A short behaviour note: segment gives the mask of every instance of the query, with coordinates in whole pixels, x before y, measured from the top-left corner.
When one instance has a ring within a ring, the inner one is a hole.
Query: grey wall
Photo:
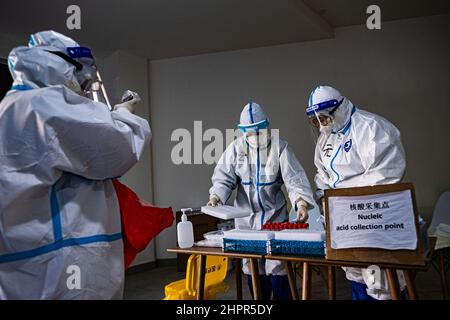
[[[2,58],[7,59],[11,49],[17,46],[23,45],[27,46],[27,38],[25,37],[22,38],[14,36],[8,34],[0,33],[0,58]]]
[[[336,29],[335,39],[180,58],[152,61],[150,67],[150,107],[154,135],[152,143],[153,158],[154,200],[157,205],[170,205],[177,208],[203,205],[207,201],[213,165],[175,165],[170,161],[171,149],[176,143],[170,141],[172,131],[178,128],[186,128],[193,132],[193,120],[203,120],[204,130],[208,128],[232,128],[237,124],[240,112],[245,103],[250,100],[260,103],[270,118],[273,127],[280,129],[281,137],[288,140],[311,179],[315,171],[313,163],[313,145],[304,110],[310,91],[318,84],[328,84],[334,86],[361,108],[381,115],[392,121],[401,131],[407,155],[407,174],[405,180],[414,182],[421,214],[429,217],[439,194],[445,190],[450,190],[449,150],[450,88],[450,16],[446,15],[383,23],[381,31],[369,31],[363,25]],[[175,233],[173,228],[159,236],[158,257],[168,257],[164,249],[175,244]]]

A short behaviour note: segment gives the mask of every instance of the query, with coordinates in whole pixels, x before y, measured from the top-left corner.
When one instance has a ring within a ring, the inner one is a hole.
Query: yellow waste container
[[[200,255],[191,255],[187,264],[186,278],[171,283],[165,286],[165,296],[164,300],[191,300],[196,299],[199,271],[199,265]],[[206,256],[205,279],[205,299],[210,300],[216,300],[216,294],[228,292],[229,286],[225,283],[228,267],[228,258],[219,256]]]

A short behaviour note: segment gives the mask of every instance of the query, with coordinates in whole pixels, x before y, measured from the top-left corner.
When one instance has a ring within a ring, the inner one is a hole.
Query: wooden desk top
[[[416,265],[386,264],[388,263],[369,263],[349,261],[333,260],[329,260],[324,258],[307,257],[286,256],[280,255],[266,255],[264,259],[273,260],[285,261],[296,262],[305,262],[309,263],[313,265],[319,265],[341,267],[353,267],[366,268],[371,265],[376,265],[383,269],[386,268],[405,270],[411,270],[424,271],[428,269],[428,263],[422,266]]]
[[[172,252],[182,254],[193,254],[206,255],[225,256],[235,258],[254,258],[259,259],[264,258],[265,255],[248,253],[232,252],[224,252],[222,248],[204,247],[199,247],[195,246],[190,248],[173,248],[167,249],[168,252]]]
[[[295,262],[305,262],[309,263],[313,265],[318,265],[352,267],[359,267],[366,268],[370,265],[374,265],[375,264],[381,268],[404,269],[410,270],[425,271],[427,270],[431,261],[434,249],[436,242],[436,238],[430,236],[430,249],[426,258],[425,259],[425,264],[421,266],[417,265],[403,265],[399,264],[377,263],[369,263],[349,261],[333,260],[326,259],[325,257],[304,257],[284,255],[266,255],[265,259],[271,260],[275,260]]]
[[[222,248],[202,247],[197,247],[196,246],[189,248],[173,248],[167,249],[167,251],[182,254],[193,254],[208,255],[223,256],[235,258],[253,258],[260,259],[264,258],[270,260],[275,260],[295,262],[305,262],[316,265],[355,267],[360,267],[365,268],[374,263],[370,263],[347,261],[341,261],[329,260],[323,257],[306,257],[283,255],[266,255],[235,252],[224,252]],[[436,242],[436,238],[430,236],[430,249],[426,258],[424,266],[412,265],[389,264],[383,263],[376,263],[381,268],[404,269],[410,270],[426,271],[430,264]]]

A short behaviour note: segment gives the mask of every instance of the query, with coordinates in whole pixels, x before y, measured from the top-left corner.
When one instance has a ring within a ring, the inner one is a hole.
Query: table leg
[[[204,288],[205,278],[206,258],[207,258],[206,255],[200,255],[199,260],[200,258],[199,269],[198,285],[197,296],[197,300],[204,300]]]
[[[399,300],[401,299],[399,289],[399,284],[397,275],[395,269],[387,268],[385,271],[387,277],[388,283],[389,288],[392,300]]]
[[[293,300],[299,300],[299,297],[296,285],[296,280],[295,275],[291,262],[287,261],[284,263],[286,264],[287,272],[291,294]]]
[[[335,267],[333,266],[328,266],[328,299],[331,300],[335,300],[336,298],[336,291],[335,272]]]
[[[254,300],[261,300],[261,292],[260,283],[259,270],[258,263],[257,259],[251,257],[250,261],[251,267],[251,271],[253,294]]]
[[[448,288],[447,283],[446,274],[445,257],[444,250],[440,249],[439,252],[440,275],[442,292],[443,298],[445,300],[447,300],[448,292]]]
[[[234,259],[235,265],[235,274],[236,286],[236,290],[237,300],[242,300],[242,282],[241,263],[241,259],[237,258]]]
[[[305,262],[303,264],[303,270],[302,289],[302,300],[306,300],[310,299],[311,293],[311,284],[310,271],[310,267],[309,263]]]
[[[415,285],[414,278],[413,274],[411,270],[404,270],[403,273],[405,278],[407,291],[408,293],[408,299],[411,300],[416,300],[418,299]]]

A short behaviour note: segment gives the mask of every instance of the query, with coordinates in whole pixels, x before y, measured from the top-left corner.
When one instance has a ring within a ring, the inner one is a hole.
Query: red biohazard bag
[[[124,251],[125,269],[127,269],[138,253],[145,249],[152,239],[158,235],[163,230],[169,227],[173,224],[174,218],[172,208],[159,208],[153,206],[141,199],[129,188],[114,178],[113,183],[118,198],[121,214],[122,231],[124,246]]]

